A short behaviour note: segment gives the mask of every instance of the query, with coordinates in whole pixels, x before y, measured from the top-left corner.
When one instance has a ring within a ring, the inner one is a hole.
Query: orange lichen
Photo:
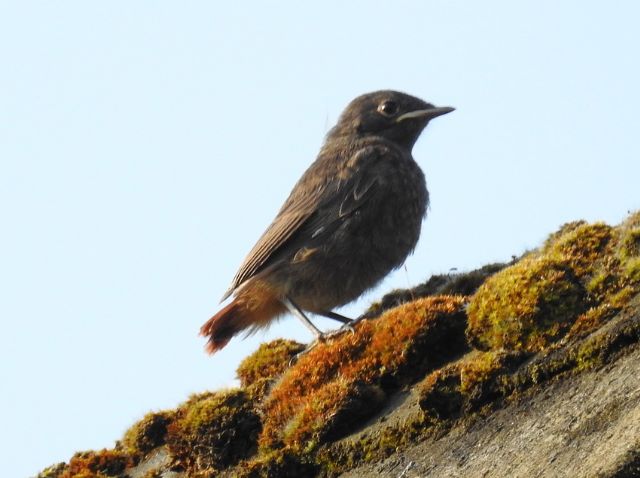
[[[359,323],[354,334],[347,333],[328,343],[320,344],[301,358],[295,366],[288,370],[271,393],[265,405],[264,429],[259,442],[264,447],[276,447],[286,445],[302,448],[339,436],[341,432],[332,427],[334,422],[330,419],[362,400],[362,395],[376,397],[375,386],[381,386],[380,391],[390,385],[412,380],[464,350],[463,330],[464,326],[463,301],[461,297],[441,296],[418,300],[391,310],[378,319]],[[376,407],[361,407],[359,419],[371,413]],[[374,404],[376,399],[368,399],[368,405]]]
[[[127,453],[117,450],[104,449],[99,451],[89,451],[77,453],[72,457],[64,471],[59,476],[59,478],[99,478],[122,475],[127,468],[133,465],[132,459]]]

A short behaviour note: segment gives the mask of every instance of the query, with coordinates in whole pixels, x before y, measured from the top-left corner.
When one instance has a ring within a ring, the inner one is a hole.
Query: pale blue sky
[[[75,450],[112,446],[129,425],[148,411],[175,406],[191,393],[233,384],[235,365],[261,341],[280,336],[306,341],[310,335],[296,320],[287,318],[264,335],[233,341],[215,357],[206,357],[197,329],[217,308],[217,302],[246,253],[275,214],[294,182],[315,156],[324,135],[348,101],[358,94],[385,87],[402,90],[457,111],[432,123],[413,151],[426,174],[433,201],[416,254],[380,287],[344,312],[356,316],[367,303],[392,288],[417,284],[432,273],[475,267],[531,249],[562,222],[580,218],[616,223],[640,206],[638,21],[639,2],[551,1],[429,1],[407,2],[236,2],[90,2],[0,1],[0,189],[0,315],[3,329],[0,362],[2,426],[1,443],[3,476],[27,477],[48,464],[68,459]]]

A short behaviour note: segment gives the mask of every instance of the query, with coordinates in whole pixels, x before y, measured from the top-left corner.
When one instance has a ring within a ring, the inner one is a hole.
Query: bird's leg
[[[344,324],[351,324],[354,320],[337,313],[336,313],[332,311],[321,311],[323,312],[318,312],[318,315],[331,319],[338,321]]]
[[[315,336],[317,340],[323,340],[324,336],[323,332],[316,327],[306,316],[302,310],[292,301],[287,297],[285,297],[280,300],[285,306],[291,314],[298,318]]]
[[[317,314],[340,322],[344,324],[338,329],[328,333],[324,333],[324,338],[330,338],[341,334],[346,331],[350,331],[351,333],[355,333],[354,325],[363,320],[362,316],[355,319],[351,319],[339,314],[332,311],[322,311]]]
[[[314,325],[297,304],[287,297],[283,297],[281,301],[291,314],[298,318],[315,336],[316,340],[312,343],[304,350],[296,355],[290,360],[292,364],[311,350],[319,343],[348,331],[355,333],[353,325],[363,319],[360,317],[354,320],[331,311],[321,312],[317,314],[340,322],[344,325],[336,330],[329,333],[325,333],[320,330]]]

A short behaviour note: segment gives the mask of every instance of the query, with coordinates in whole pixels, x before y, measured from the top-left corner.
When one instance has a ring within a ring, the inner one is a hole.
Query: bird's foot
[[[305,349],[293,356],[290,360],[289,365],[293,365],[301,358],[307,354],[320,344],[326,342],[344,334],[344,333],[349,332],[355,335],[355,325],[363,320],[367,319],[363,316],[361,316],[356,319],[352,319],[347,323],[345,323],[337,329],[327,332],[320,332],[315,334],[316,338],[313,342],[309,343]]]
[[[355,335],[355,326],[361,321],[365,319],[362,316],[342,325],[341,327],[332,331],[322,334],[322,338],[317,339],[325,341],[334,338],[343,334],[346,332],[350,332]]]

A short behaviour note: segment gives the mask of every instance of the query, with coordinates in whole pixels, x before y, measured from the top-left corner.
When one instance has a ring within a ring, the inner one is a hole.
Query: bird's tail
[[[285,308],[272,291],[262,286],[245,287],[233,301],[218,312],[203,325],[200,330],[200,335],[209,338],[205,348],[208,354],[212,354],[223,348],[232,337],[245,330],[249,333],[266,326],[274,319],[285,312]]]

